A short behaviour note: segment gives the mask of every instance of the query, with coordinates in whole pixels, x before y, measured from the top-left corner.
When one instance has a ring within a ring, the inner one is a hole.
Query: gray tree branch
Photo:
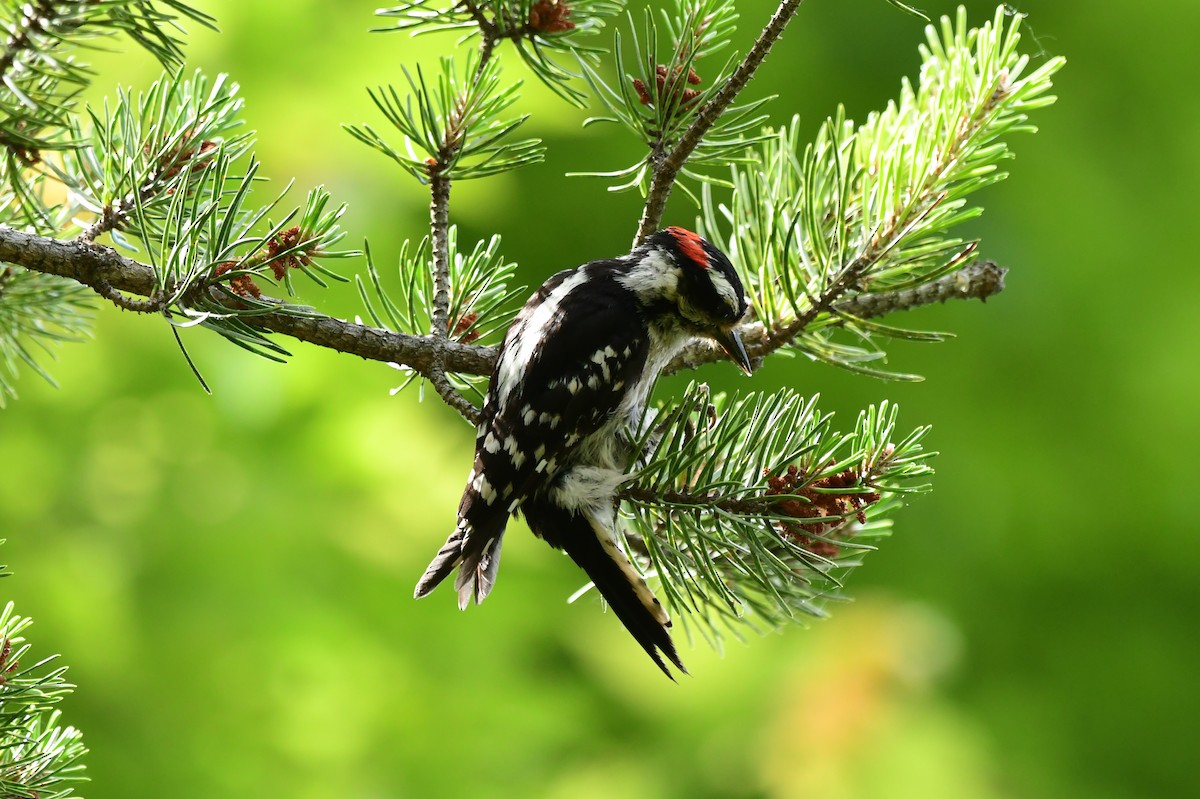
[[[34,271],[61,276],[88,286],[107,296],[106,289],[147,297],[153,296],[155,288],[151,267],[125,257],[108,247],[75,241],[62,241],[29,234],[0,225],[0,261]],[[255,328],[290,336],[298,340],[371,360],[406,366],[423,375],[429,371],[434,361],[434,343],[429,337],[409,335],[342,320],[312,312],[301,315],[281,300],[263,299],[281,305],[281,311],[243,316],[243,321]],[[496,356],[495,349],[446,341],[443,346],[445,368],[453,373],[489,375]]]
[[[472,375],[491,375],[496,356],[495,348],[464,344],[450,339],[436,341],[428,336],[415,336],[342,320],[265,297],[261,301],[279,304],[280,311],[242,315],[244,323],[261,330],[283,334],[304,342],[367,359],[406,366],[426,378],[436,369],[438,347],[442,347],[442,361],[445,372]],[[25,233],[0,224],[0,262],[77,281],[111,300],[114,291],[151,298],[155,296],[154,276],[150,267],[128,258],[107,247],[76,241],[62,241]],[[860,318],[871,318],[951,299],[986,299],[1001,291],[1006,270],[990,262],[975,262],[927,285],[901,291],[857,295],[829,305],[833,310]],[[740,331],[749,354],[760,359],[784,344],[782,331],[766,329],[760,322],[743,325]],[[728,358],[721,348],[700,341],[682,352],[666,369],[668,374]],[[803,330],[789,326],[786,338],[790,341]]]

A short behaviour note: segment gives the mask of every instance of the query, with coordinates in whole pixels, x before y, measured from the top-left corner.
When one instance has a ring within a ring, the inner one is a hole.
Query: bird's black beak
[[[751,375],[753,371],[752,364],[743,344],[735,328],[719,328],[714,331],[712,336],[724,349],[741,370],[747,375]]]

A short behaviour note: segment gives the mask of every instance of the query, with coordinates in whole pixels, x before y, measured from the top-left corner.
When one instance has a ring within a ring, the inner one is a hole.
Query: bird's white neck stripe
[[[644,301],[671,299],[677,296],[678,290],[679,273],[672,260],[660,250],[652,249],[626,273],[617,277],[617,281]]]

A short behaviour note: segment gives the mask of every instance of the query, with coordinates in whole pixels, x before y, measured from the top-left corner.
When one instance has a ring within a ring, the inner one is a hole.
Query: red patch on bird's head
[[[665,229],[676,241],[682,253],[700,268],[709,269],[709,257],[703,246],[703,239],[696,233],[676,226]]]

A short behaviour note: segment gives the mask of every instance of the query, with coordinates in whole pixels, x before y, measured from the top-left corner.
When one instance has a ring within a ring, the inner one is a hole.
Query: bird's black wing
[[[596,262],[552,276],[528,301],[506,335],[489,388],[477,434],[475,462],[460,503],[456,528],[417,584],[416,596],[425,596],[457,567],[461,569],[455,583],[460,606],[484,600],[494,583],[503,533],[508,519],[535,487],[545,483],[570,460],[572,448],[597,429],[615,412],[645,364],[648,347],[646,328],[634,301],[611,276],[611,264]]]
[[[506,506],[522,499],[571,461],[574,448],[613,416],[643,373],[649,346],[648,333],[640,311],[627,290],[602,273],[580,281],[560,298],[550,297],[555,304],[550,313],[530,314],[507,340],[500,356],[488,401],[495,407],[477,444],[478,459],[495,490],[507,498]],[[521,346],[521,338],[537,337],[538,347]],[[508,471],[507,481],[491,480]],[[597,269],[595,263],[575,271]]]

